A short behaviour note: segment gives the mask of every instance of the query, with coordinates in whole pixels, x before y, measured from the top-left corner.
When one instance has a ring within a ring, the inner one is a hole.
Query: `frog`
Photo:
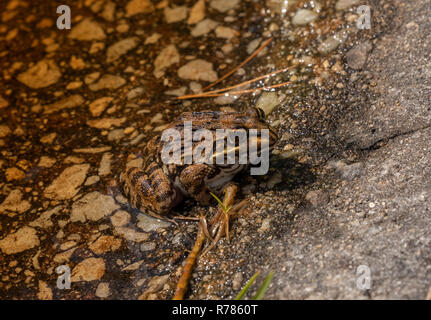
[[[141,167],[128,167],[119,175],[120,186],[124,194],[134,208],[157,218],[164,218],[169,212],[186,198],[192,198],[202,205],[209,205],[213,199],[211,194],[220,194],[225,186],[230,183],[238,173],[244,171],[250,164],[236,161],[232,164],[202,163],[187,163],[183,161],[179,163],[165,163],[162,159],[162,151],[167,142],[162,139],[162,133],[151,138],[145,146],[142,153],[143,162]],[[243,129],[248,132],[252,129],[260,130],[268,128],[269,136],[269,146],[270,152],[278,140],[278,136],[274,128],[265,121],[265,114],[262,109],[252,107],[243,112],[212,111],[208,110],[182,113],[177,119],[169,124],[164,130],[173,128],[179,131],[184,140],[184,122],[189,121],[192,126],[192,131],[199,129],[206,129],[215,134],[217,129],[223,129],[230,130]],[[196,148],[198,142],[192,142],[192,149]],[[261,144],[257,144],[259,149]]]

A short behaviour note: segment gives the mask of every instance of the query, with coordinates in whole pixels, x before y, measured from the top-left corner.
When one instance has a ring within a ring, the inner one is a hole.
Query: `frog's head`
[[[258,139],[260,143],[262,138],[260,135],[260,130],[264,129],[268,129],[269,133],[269,147],[271,151],[273,147],[278,141],[278,136],[274,128],[267,124],[265,120],[265,114],[263,110],[259,108],[251,108],[247,110],[245,117],[245,122],[244,124],[247,129],[257,129],[259,134]]]

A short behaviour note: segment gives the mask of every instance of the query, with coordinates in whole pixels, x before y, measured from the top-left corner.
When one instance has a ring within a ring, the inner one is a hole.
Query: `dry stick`
[[[223,76],[219,79],[209,85],[202,90],[203,91],[204,91],[210,88],[219,83],[231,75],[244,65],[254,58],[260,52],[272,41],[272,38],[269,38],[255,51],[245,60],[240,64],[232,70]]]
[[[191,277],[193,268],[206,237],[203,228],[202,224],[199,224],[197,237],[194,245],[189,255],[186,260],[183,270],[182,274],[178,282],[173,300],[182,300],[188,288],[188,284]],[[224,204],[226,207],[232,205],[234,201],[234,197],[238,189],[237,186],[232,184],[226,187],[225,191]],[[220,207],[218,211],[210,222],[211,227],[215,227],[217,220],[219,217],[222,209]]]
[[[222,92],[226,91],[246,85],[251,83],[256,82],[262,79],[271,77],[279,73],[285,72],[295,67],[297,65],[289,67],[282,69],[280,69],[265,75],[257,77],[253,79],[228,87],[220,89],[209,91],[203,93],[187,95],[182,96],[175,98],[180,100],[185,99],[196,98],[205,97],[209,95],[210,94]]]
[[[201,98],[212,97],[226,96],[243,94],[246,93],[258,92],[258,91],[274,89],[279,87],[291,84],[291,82],[285,82],[275,85],[273,85],[266,87],[255,88],[246,90],[233,91],[228,93],[209,94],[202,96],[201,97]]]

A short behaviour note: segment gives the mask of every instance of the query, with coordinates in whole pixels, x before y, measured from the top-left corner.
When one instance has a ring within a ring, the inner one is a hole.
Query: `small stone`
[[[40,243],[35,229],[30,227],[25,226],[20,229],[14,233],[10,234],[1,240],[0,241],[0,248],[4,254],[13,254],[25,251],[33,248],[39,245]]]
[[[338,0],[335,6],[336,10],[339,11],[347,9],[352,6],[360,3],[360,0]]]
[[[168,24],[171,23],[175,23],[183,20],[186,19],[187,15],[187,7],[185,6],[178,6],[173,8],[165,7],[164,9],[164,13],[165,19]]]
[[[253,53],[258,47],[261,41],[261,38],[259,38],[252,40],[247,46],[247,54],[249,54],[249,55]]]
[[[196,25],[191,31],[191,35],[194,37],[198,37],[204,35],[205,35],[218,26],[218,23],[210,19],[206,19],[202,21],[201,21],[198,23]]]
[[[220,38],[230,39],[234,37],[239,35],[239,32],[231,28],[222,26],[218,26],[215,31],[217,37]]]
[[[299,9],[295,14],[293,18],[292,19],[292,24],[294,25],[301,26],[306,25],[311,22],[315,20],[318,16],[319,15],[315,12],[311,10],[305,9]]]
[[[0,97],[0,109],[6,108],[9,104],[10,103],[1,96]]]
[[[129,241],[136,242],[143,242],[148,240],[149,236],[147,233],[139,232],[135,231],[134,229],[123,227],[116,227],[115,230],[116,233],[124,238]]]
[[[159,291],[162,290],[163,286],[167,283],[170,277],[169,273],[168,275],[158,276],[154,276],[150,281],[148,285],[148,289],[147,289],[137,298],[140,300],[146,300],[149,296],[151,294]]]
[[[155,33],[151,35],[152,36],[147,37],[144,43],[145,45],[148,44],[153,44],[157,42],[161,37],[162,35],[158,33]]]
[[[50,86],[58,81],[62,75],[59,69],[53,60],[41,60],[35,65],[17,76],[18,81],[22,82],[24,84],[33,89],[38,89]]]
[[[56,162],[57,161],[53,158],[51,158],[46,156],[42,156],[39,161],[38,164],[39,167],[43,167],[48,168],[52,167]]]
[[[48,105],[43,106],[44,112],[45,114],[49,114],[67,109],[74,108],[83,105],[85,101],[83,97],[79,94],[75,94]]]
[[[7,125],[0,125],[0,138],[3,138],[10,134],[12,131],[10,129]]]
[[[327,54],[334,50],[347,39],[347,33],[345,32],[339,32],[325,39],[318,47],[318,51],[323,54]]]
[[[105,33],[102,27],[98,23],[94,21],[89,18],[86,18],[72,28],[70,32],[68,38],[83,41],[104,40],[106,37]]]
[[[114,90],[122,86],[126,83],[126,80],[119,76],[112,75],[106,74],[108,75],[103,75],[97,83],[92,84],[89,86],[90,90],[95,91],[101,90],[104,89]]]
[[[109,215],[119,207],[115,202],[113,198],[107,195],[104,195],[96,191],[94,191],[86,195],[82,198],[74,203],[71,210],[70,220],[73,222],[79,221],[84,222],[87,220],[93,221],[97,221]]]
[[[205,15],[205,0],[198,0],[192,8],[191,7],[189,18],[187,21],[187,24],[195,24],[199,22],[204,19]]]
[[[371,43],[368,41],[364,42],[355,46],[346,53],[346,57],[347,63],[351,69],[357,70],[361,70],[364,66],[366,63],[368,56],[369,52],[371,51],[372,47]]]
[[[6,179],[9,183],[9,181],[20,180],[24,178],[25,178],[25,173],[19,169],[15,167],[10,168],[6,169],[5,174]]]
[[[66,90],[75,90],[81,87],[82,86],[82,82],[80,81],[73,81],[75,82],[71,82],[66,86]]]
[[[166,228],[170,226],[170,223],[152,217],[148,215],[143,214],[139,214],[137,217],[138,221],[139,221],[137,225],[138,227],[139,228],[146,232],[150,232],[155,231],[158,229],[162,229]]]
[[[178,51],[174,45],[170,45],[166,47],[165,47],[156,58],[154,62],[154,73],[156,77],[160,75],[160,71],[162,71],[167,68],[173,64],[179,63],[180,59],[180,57]]]
[[[278,94],[275,92],[263,92],[259,98],[256,104],[256,108],[261,108],[265,113],[265,115],[269,115],[273,110],[280,102],[279,101]]]
[[[116,5],[115,3],[111,1],[107,1],[101,14],[102,17],[106,20],[110,22],[113,22],[115,18],[115,13]]]
[[[176,89],[174,89],[165,91],[165,94],[168,95],[177,96],[181,96],[185,95],[187,89],[188,88],[184,86]]]
[[[90,281],[98,280],[104,275],[105,271],[105,261],[101,258],[97,258],[91,257],[93,258],[88,258],[82,261],[77,265],[75,267],[72,271],[71,282]]]
[[[29,226],[34,227],[43,228],[43,229],[51,227],[55,224],[51,221],[51,217],[59,213],[63,207],[62,206],[58,206],[50,210],[44,212],[35,220],[29,223]]]
[[[143,87],[137,87],[128,92],[127,96],[126,96],[128,100],[131,100],[139,98],[142,96],[145,90]]]
[[[57,135],[55,132],[53,133],[51,133],[44,136],[40,139],[40,142],[44,144],[52,144],[55,139]]]
[[[89,186],[94,184],[100,181],[100,177],[96,175],[95,175],[88,177],[86,181],[85,182],[85,186]]]
[[[142,243],[140,247],[140,249],[142,252],[151,251],[155,249],[156,247],[155,243],[151,242],[145,242],[147,243]]]
[[[72,69],[76,70],[80,70],[84,69],[86,65],[83,59],[82,58],[78,58],[74,56],[72,56],[69,64],[72,68]]]
[[[49,199],[58,200],[63,200],[70,199],[76,195],[80,189],[80,187],[84,181],[87,173],[90,168],[90,164],[82,164],[80,165],[75,165],[67,168],[46,188],[44,192],[44,196]]]
[[[328,203],[329,201],[329,197],[327,193],[322,190],[314,190],[309,192],[308,192],[305,197],[306,200],[314,207],[320,207]]]
[[[128,212],[121,210],[119,211],[117,211],[111,218],[111,222],[114,227],[121,227],[127,225],[130,221],[131,216],[130,215]]]
[[[52,290],[47,284],[47,283],[41,280],[38,281],[39,290],[37,294],[37,298],[40,300],[51,300],[53,299],[53,295]]]
[[[110,290],[109,283],[105,282],[101,282],[97,287],[95,294],[97,297],[102,298],[106,298],[110,296]]]
[[[242,284],[243,278],[243,273],[241,272],[236,272],[233,277],[232,280],[232,289],[236,291],[240,289]]]
[[[100,76],[100,72],[93,72],[93,73],[86,75],[84,79],[85,84],[89,85],[90,84],[94,83]]]
[[[137,46],[139,42],[139,38],[135,37],[130,37],[132,38],[127,38],[119,41],[107,48],[107,58],[105,62],[110,63],[120,58],[120,57],[136,47]]]
[[[113,126],[121,126],[126,120],[125,116],[124,118],[105,118],[93,120],[89,120],[86,122],[88,126],[93,127],[99,129],[108,129],[112,127]]]
[[[98,172],[99,176],[103,176],[108,175],[111,173],[111,163],[113,155],[110,153],[105,153],[102,157],[100,164],[100,166]]]
[[[4,201],[0,204],[0,214],[6,214],[9,212],[7,211],[22,213],[26,211],[31,208],[31,203],[26,200],[22,200],[22,198],[23,194],[22,194],[21,190],[17,189],[11,191]]]
[[[238,0],[213,0],[210,2],[210,6],[218,11],[223,13],[228,11],[228,10],[232,9],[238,5],[240,1]]]
[[[217,73],[213,69],[212,63],[206,61],[201,59],[197,59],[187,63],[187,64],[178,69],[178,76],[181,78],[191,80],[200,80],[212,82],[218,79]]]
[[[99,255],[104,253],[118,250],[121,246],[122,243],[121,239],[116,238],[112,236],[107,235],[103,235],[93,242],[89,247],[94,253]]]
[[[111,97],[101,97],[103,98],[99,98],[90,103],[89,108],[90,112],[92,115],[92,116],[96,117],[100,116],[103,112],[113,100],[113,98]]]
[[[263,233],[264,232],[269,231],[271,226],[272,217],[269,217],[265,218],[262,222],[261,226],[258,230]]]
[[[126,7],[126,17],[130,17],[137,14],[145,13],[149,13],[153,11],[154,7],[150,0],[132,0],[130,1],[129,1]]]

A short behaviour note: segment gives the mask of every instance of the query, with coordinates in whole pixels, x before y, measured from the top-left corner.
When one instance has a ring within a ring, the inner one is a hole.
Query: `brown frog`
[[[120,176],[120,183],[123,191],[135,208],[154,216],[159,217],[165,215],[186,197],[190,197],[202,204],[209,204],[211,197],[209,192],[218,193],[232,180],[237,173],[247,168],[249,164],[239,164],[237,161],[233,164],[202,163],[184,164],[185,160],[178,164],[165,164],[161,155],[163,149],[166,145],[166,141],[162,141],[160,134],[149,141],[143,151],[144,159],[142,168],[131,167],[126,169]],[[185,112],[175,121],[170,124],[167,129],[173,128],[179,131],[184,140],[184,121],[191,121],[193,131],[200,129],[206,129],[212,132],[215,141],[217,129],[235,130],[242,129],[247,132],[251,129],[269,129],[269,145],[270,151],[279,138],[272,127],[266,124],[264,111],[255,107],[243,112],[227,112],[215,111]],[[192,149],[196,148],[197,142],[193,142]],[[261,144],[259,140],[258,149]],[[223,152],[227,152],[225,147]]]

